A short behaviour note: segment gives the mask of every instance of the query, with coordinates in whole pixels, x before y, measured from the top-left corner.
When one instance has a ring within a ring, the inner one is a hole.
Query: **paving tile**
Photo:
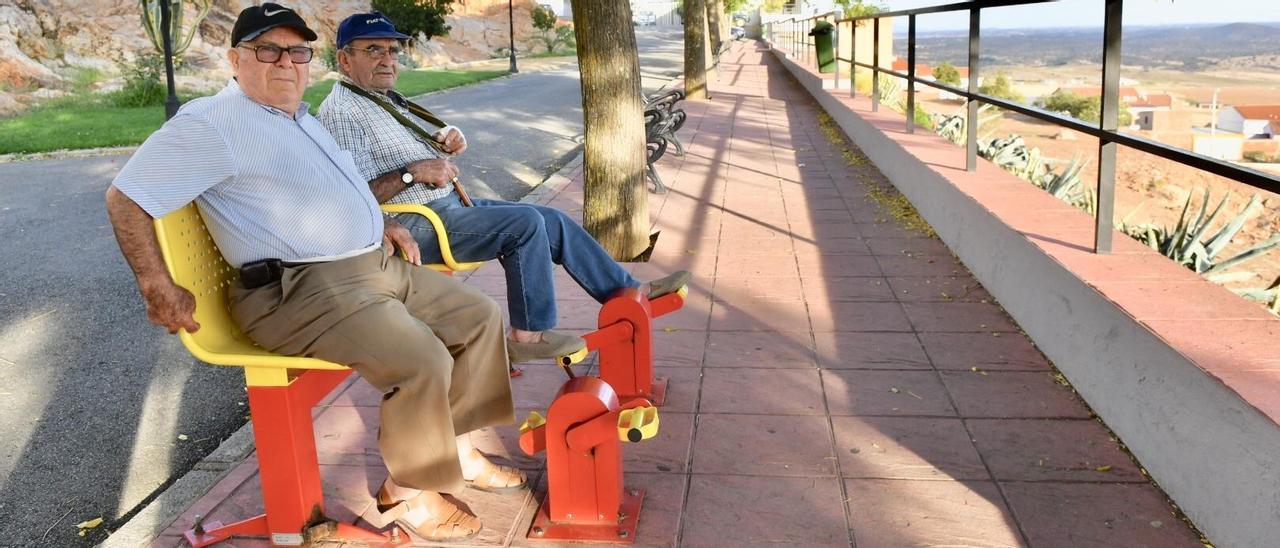
[[[766,331],[803,330],[808,328],[809,313],[805,302],[801,301],[746,300],[731,302],[715,302],[710,319],[710,329],[720,331]]]
[[[698,369],[682,367],[654,367],[654,374],[655,378],[666,378],[668,382],[666,401],[661,408],[662,412],[694,413],[697,409],[699,402],[702,369]]]
[[[794,259],[789,256],[779,256],[769,255],[767,256],[751,257],[723,258],[717,262],[716,269],[717,278],[799,277]]]
[[[1019,329],[996,304],[954,302],[939,303],[929,302],[909,302],[902,305],[916,330],[922,332],[1015,332]]]
[[[826,370],[822,372],[823,388],[831,415],[886,415],[957,416],[948,394],[935,372],[931,371]]]
[[[793,277],[747,277],[727,276],[717,278],[715,282],[713,300],[722,302],[735,303],[757,300],[801,301],[806,297],[799,278]]]
[[[897,255],[895,256],[880,256],[876,257],[885,275],[892,277],[929,277],[968,276],[969,272],[960,262],[948,256],[911,256]]]
[[[865,240],[871,252],[876,255],[883,256],[901,256],[905,255],[924,256],[952,257],[951,251],[944,243],[937,239],[913,237],[914,238],[866,238]]]
[[[654,330],[664,330],[668,328],[687,330],[707,330],[712,307],[710,299],[706,296],[690,294],[686,299],[683,308],[654,319],[653,326]]]
[[[707,332],[700,330],[686,330],[675,328],[668,329],[657,329],[652,335],[653,362],[655,366],[686,367],[701,367],[707,342]]]
[[[317,451],[321,464],[340,464],[353,465],[376,464],[381,462],[377,441],[380,407],[355,407],[345,406],[328,408],[314,420],[314,427]]]
[[[814,416],[730,415],[700,414],[694,442],[693,473],[698,474],[735,474],[781,476],[833,476],[835,472],[827,418]]]
[[[705,361],[705,367],[794,368],[814,368],[815,364],[811,335],[808,331],[800,332],[762,332],[712,331],[709,336]]]
[[[920,339],[935,367],[941,369],[970,370],[973,366],[985,370],[1046,370],[1050,368],[1048,361],[1024,334],[994,333],[919,333]]]
[[[912,325],[903,310],[902,305],[896,302],[837,302],[825,303],[817,302],[809,309],[814,332],[912,332]]]
[[[858,225],[861,236],[868,239],[877,238],[912,239],[931,239],[931,237],[921,233],[901,227],[894,223],[886,222],[870,222],[868,223],[862,223]],[[884,218],[883,214],[879,214],[874,217],[880,219]]]
[[[849,502],[849,520],[853,530],[854,541],[858,547],[937,546],[1017,547],[1023,545],[1012,514],[1005,505],[995,483],[978,481],[928,481],[906,480],[850,479],[845,481]]]
[[[974,278],[967,276],[949,276],[945,277],[893,277],[888,280],[895,298],[904,302],[971,302],[994,303],[994,298]]]
[[[848,301],[893,302],[898,301],[893,290],[884,278],[874,277],[830,277],[824,278],[802,277],[805,299],[811,302],[839,302]]]
[[[788,546],[821,547],[850,546],[838,480],[819,478],[784,478],[695,475],[691,479],[681,538],[685,546],[728,546],[741,547]]]
[[[966,371],[941,371],[941,376],[962,417],[975,418],[1089,418],[1089,411],[1067,388],[1057,383],[1049,373],[1042,372]]]
[[[793,415],[825,415],[822,389],[817,370],[785,369],[718,368],[705,370],[702,384],[701,403],[699,411],[703,413]]]
[[[820,366],[827,369],[931,369],[929,358],[914,333],[820,332],[814,332]]]
[[[1037,482],[1033,483],[1007,483],[1002,485],[1013,512],[1025,530],[1032,546],[1057,547],[1123,547],[1146,546],[1200,548],[1204,547],[1185,525],[1177,519],[1171,508],[1154,488],[1145,484],[1090,484]]]
[[[688,465],[693,436],[694,415],[690,413],[677,413],[661,407],[659,413],[660,426],[657,434],[652,438],[635,443],[621,443],[625,471],[628,476],[634,472],[683,474],[688,472]]]
[[[797,255],[796,260],[802,278],[852,277],[881,277],[883,273],[878,262],[874,257],[867,255]]]
[[[831,417],[836,440],[836,450],[840,463],[842,474],[845,478],[991,480],[961,421],[947,418],[885,417]]]
[[[1092,420],[996,420],[970,419],[967,423],[975,443],[996,480],[1047,481],[1144,482],[1147,480],[1101,424]]]

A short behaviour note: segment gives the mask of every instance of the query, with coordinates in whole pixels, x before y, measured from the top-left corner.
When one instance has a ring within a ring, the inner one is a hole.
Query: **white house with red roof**
[[[1280,103],[1270,105],[1240,105],[1228,107],[1219,113],[1217,123],[1219,129],[1241,134],[1248,139],[1270,139],[1280,137]]]

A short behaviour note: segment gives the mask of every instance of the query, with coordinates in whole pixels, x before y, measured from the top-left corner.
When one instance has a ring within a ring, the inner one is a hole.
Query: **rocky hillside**
[[[21,108],[22,104],[70,89],[79,74],[92,73],[110,79],[142,55],[154,50],[141,26],[139,3],[129,0],[0,0],[0,115]],[[449,35],[419,44],[415,57],[424,65],[485,59],[508,44],[507,0],[457,0],[447,23],[453,28]],[[184,57],[185,68],[179,86],[204,87],[225,79],[230,73],[224,57],[234,19],[241,9],[258,2],[238,0],[214,0],[211,12],[203,22]],[[337,23],[352,13],[369,10],[370,2],[351,0],[284,0],[284,4],[297,10],[320,35],[320,44],[332,44]],[[534,46],[530,12],[536,5],[535,0],[514,0],[517,48],[529,52]],[[312,62],[312,70],[318,73],[326,72],[323,63]],[[188,18],[194,17],[194,10],[187,8]]]

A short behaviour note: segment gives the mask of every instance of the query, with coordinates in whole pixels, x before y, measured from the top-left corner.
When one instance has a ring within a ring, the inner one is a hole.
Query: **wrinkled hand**
[[[384,223],[383,247],[388,256],[392,254],[396,248],[400,249],[406,261],[415,265],[421,265],[421,255],[419,247],[409,231],[399,223],[388,216]]]
[[[446,159],[435,159],[431,160],[426,160],[413,164],[412,169],[415,181],[423,182],[431,185],[437,188],[441,188],[449,184],[459,173],[459,169],[450,161]]]
[[[190,333],[194,333],[200,329],[200,325],[194,320],[195,303],[194,296],[188,291],[168,280],[168,283],[159,283],[142,287],[142,293],[147,309],[148,318],[152,323],[167,329],[170,334],[176,334],[180,329],[184,329]]]
[[[455,128],[449,128],[446,134],[444,131],[437,133],[436,137],[441,144],[444,151],[450,154],[455,155],[461,154],[466,150],[467,146],[465,138],[461,132]],[[445,133],[442,137],[439,133]]]

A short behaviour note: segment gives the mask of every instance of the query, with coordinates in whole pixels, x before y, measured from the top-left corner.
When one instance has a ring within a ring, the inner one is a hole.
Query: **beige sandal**
[[[475,516],[464,511],[451,503],[452,511],[444,518],[431,517],[416,525],[408,522],[402,517],[396,518],[395,523],[403,528],[412,535],[428,542],[445,543],[463,542],[476,537],[482,531],[482,522]],[[400,506],[407,512],[424,505],[419,496],[402,502]]]
[[[488,465],[474,480],[464,480],[466,486],[483,492],[498,493],[510,492],[527,489],[527,477],[518,468],[496,464],[486,458]],[[519,483],[512,485],[507,484],[513,476],[519,478]]]

